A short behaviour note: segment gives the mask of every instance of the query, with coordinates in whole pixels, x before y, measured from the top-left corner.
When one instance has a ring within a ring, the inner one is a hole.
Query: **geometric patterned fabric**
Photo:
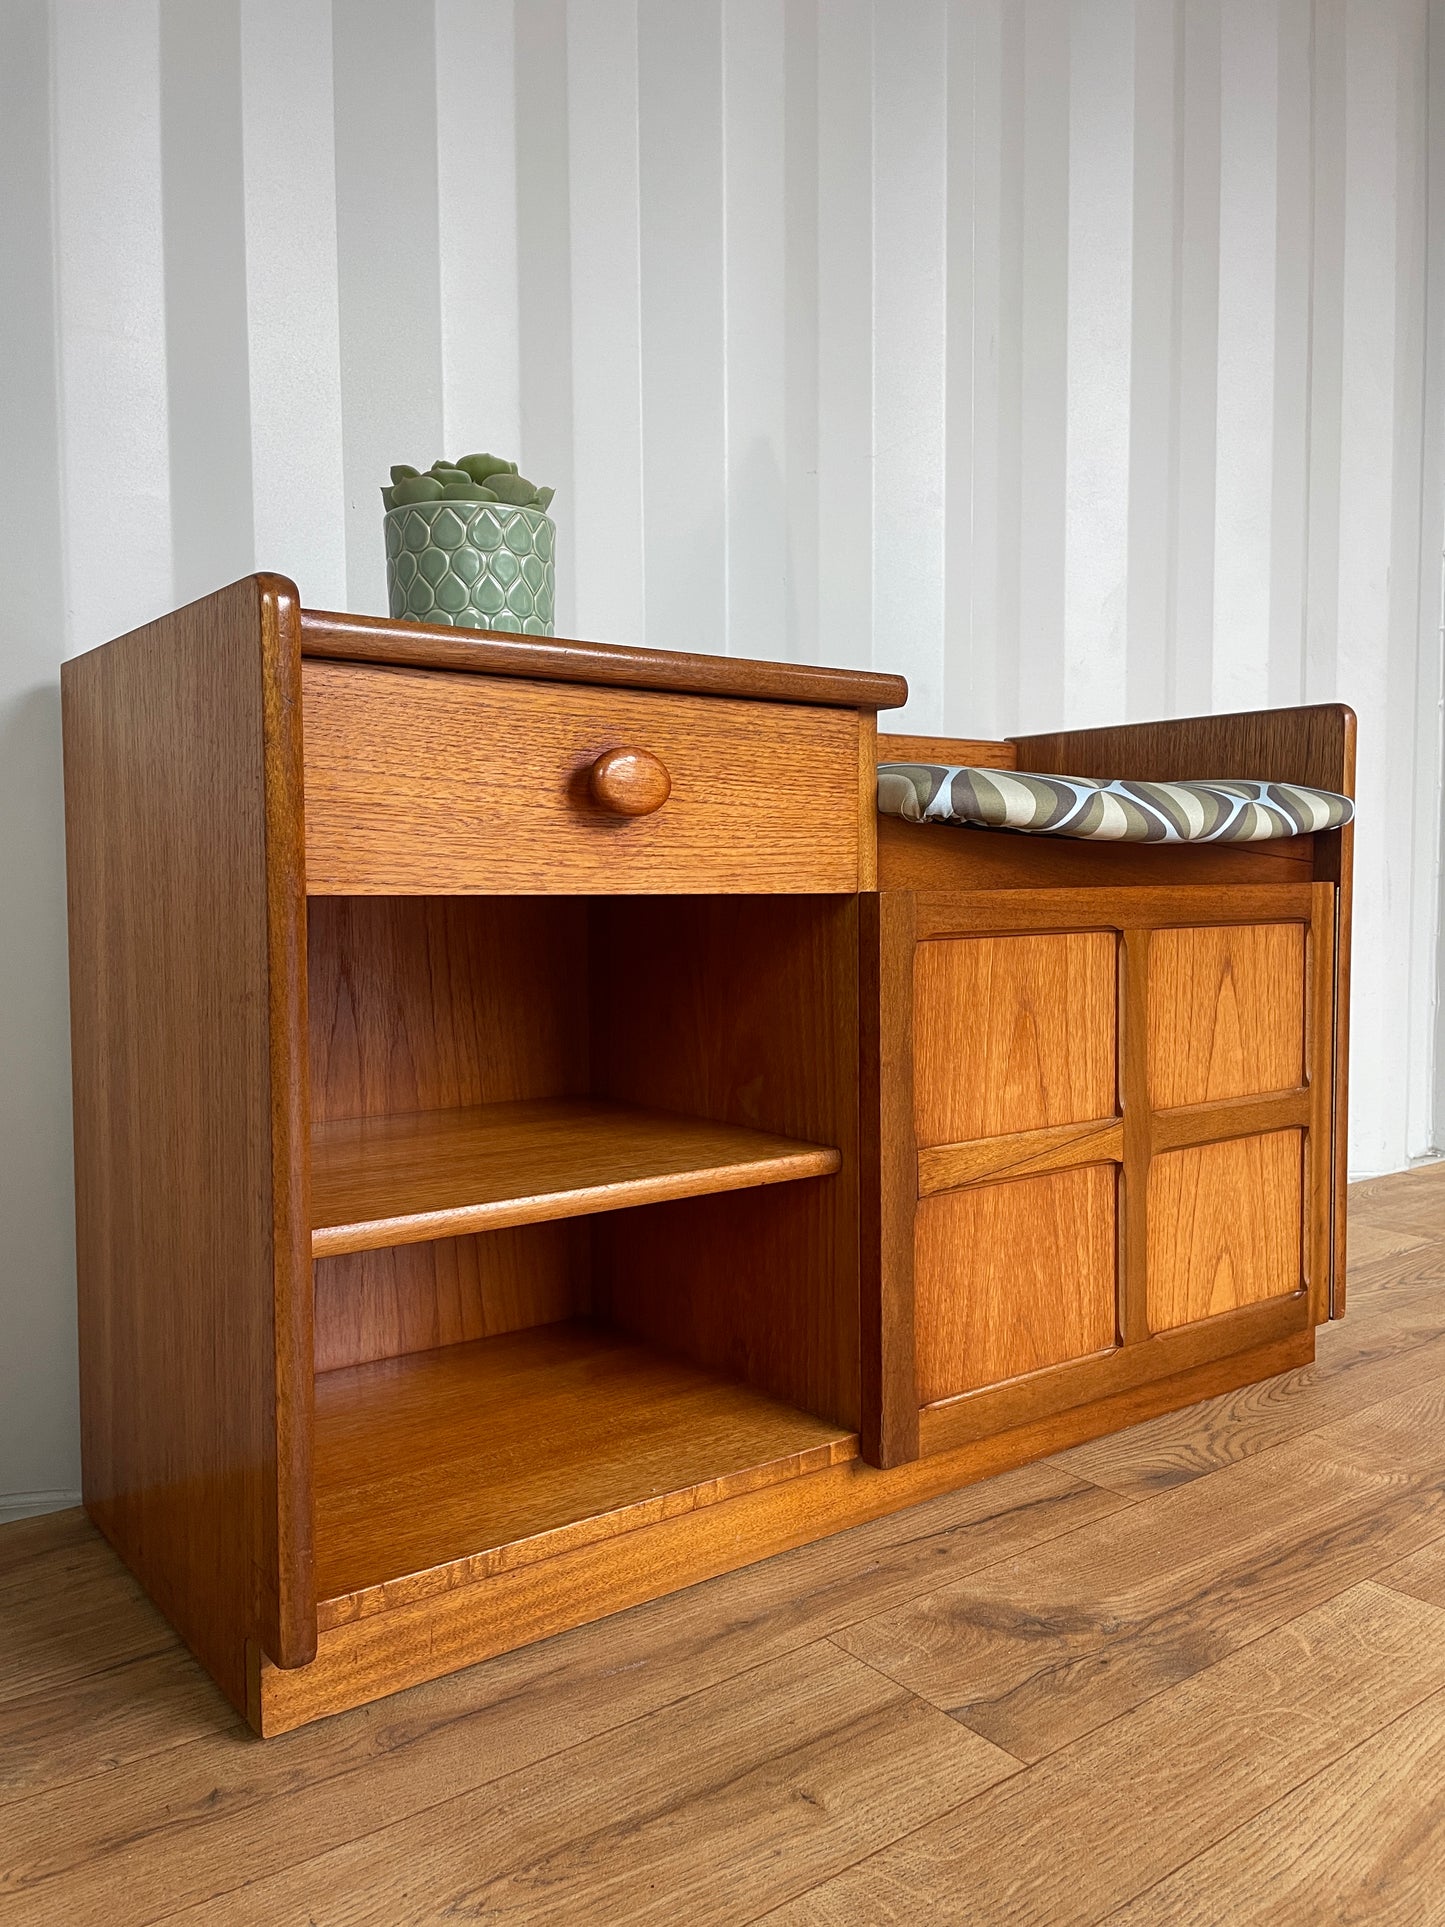
[[[1339,828],[1353,819],[1354,804],[1341,794],[1297,785],[1238,779],[1150,782],[1121,779],[1106,781],[984,768],[887,762],[877,767],[879,812],[915,822],[934,822],[1083,839],[1149,842],[1262,841]]]

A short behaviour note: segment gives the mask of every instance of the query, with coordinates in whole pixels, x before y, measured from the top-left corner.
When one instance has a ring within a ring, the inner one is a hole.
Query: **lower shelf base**
[[[248,1718],[257,1731],[268,1737],[360,1705],[950,1491],[1110,1432],[1308,1363],[1315,1357],[1313,1328],[887,1471],[853,1459],[639,1528],[602,1544],[580,1545],[557,1556],[321,1631],[316,1660],[302,1668],[283,1671],[253,1648],[248,1653]]]

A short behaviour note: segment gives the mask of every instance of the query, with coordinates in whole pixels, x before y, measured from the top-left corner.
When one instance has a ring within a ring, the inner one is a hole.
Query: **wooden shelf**
[[[589,1323],[564,1323],[321,1374],[316,1379],[315,1554],[322,1629],[857,1457],[857,1436],[733,1381],[670,1358]]]
[[[701,1119],[600,1101],[567,1099],[519,1102],[324,1123],[314,1128],[312,1151],[312,1253],[317,1257],[431,1240],[505,1227],[830,1174],[841,1166],[838,1150]]]

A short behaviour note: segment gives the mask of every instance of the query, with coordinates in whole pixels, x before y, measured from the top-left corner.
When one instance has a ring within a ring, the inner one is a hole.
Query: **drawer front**
[[[852,892],[860,886],[860,838],[872,834],[872,736],[857,711],[389,668],[307,659],[303,668],[307,888],[312,894]],[[589,782],[598,757],[621,747],[640,749],[665,766],[671,787],[665,802],[647,815],[620,816],[594,802]]]

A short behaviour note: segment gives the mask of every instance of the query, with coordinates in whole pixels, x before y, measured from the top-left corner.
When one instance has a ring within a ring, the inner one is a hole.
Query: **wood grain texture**
[[[1113,1917],[1125,1927],[1167,1922],[1172,1927],[1210,1927],[1224,1919],[1247,1927],[1310,1927],[1324,1921],[1438,1922],[1445,1879],[1445,1700],[1428,1663],[1422,1676],[1429,1688],[1409,1710],[1381,1720],[1371,1736],[1337,1756],[1306,1782],[1296,1785]],[[1445,1622],[1438,1614],[1421,1629],[1438,1638]]]
[[[597,1312],[664,1350],[739,1379],[851,1430],[859,1423],[859,945],[857,901],[848,897],[719,897],[608,900],[594,905],[593,1084],[599,1096],[835,1148],[842,1160],[835,1175],[606,1215],[592,1226]]]
[[[316,1388],[316,1542],[321,1624],[333,1625],[623,1533],[856,1455],[856,1440],[838,1429],[741,1386],[637,1346],[592,1325],[551,1326],[321,1375]]]
[[[1242,778],[1303,784],[1352,795],[1354,715],[1345,704],[1318,705],[1099,727],[1066,732],[1020,736],[1010,739],[1021,770],[1095,778],[1155,781]]]
[[[544,638],[480,631],[470,632],[359,615],[306,609],[301,614],[301,648],[304,656],[491,676],[830,706],[871,711],[901,706],[908,698],[905,678],[885,673],[678,652],[558,638]]]
[[[1158,930],[1151,944],[1149,1010],[1149,1077],[1151,1101],[1158,1107],[1173,1107],[1296,1088],[1304,1082],[1305,925],[1293,924],[1223,925]]]
[[[1402,1721],[1439,1697],[1445,1570],[1438,1498],[1445,1227],[1439,1166],[1360,1187],[1352,1242],[1358,1262],[1350,1320],[1319,1330],[1319,1363],[905,1510],[313,1727],[274,1747],[237,1744],[237,1720],[80,1514],[0,1526],[0,1805],[4,1808],[0,1912],[34,1923],[228,1918],[233,1896],[256,1884],[273,1920],[297,1912],[365,1927],[396,1927],[393,1869],[475,1850],[473,1889],[519,1863],[511,1828],[524,1826],[527,1861],[546,1866],[552,1918],[618,1913],[622,1900],[689,1921],[731,1900],[738,1866],[795,1868],[799,1893],[774,1920],[828,1922],[966,1918],[1098,1919],[1166,1880],[1158,1919],[1327,1918],[1340,1896],[1363,1918],[1427,1919],[1434,1894],[1409,1885],[1428,1860],[1440,1800],[1431,1762]],[[891,1700],[855,1701],[855,1675],[774,1663],[882,1617],[908,1631],[962,1734],[1000,1688],[1037,1764],[928,1809],[953,1783]],[[1240,1882],[1210,1844],[1249,1842],[1254,1814],[1265,1815]],[[827,1844],[837,1797],[853,1842],[840,1860]],[[516,1909],[536,1899],[520,1877],[488,1898]],[[544,1568],[513,1574],[532,1613]],[[309,1669],[264,1677],[288,1689],[316,1684]],[[1333,1773],[1353,1760],[1363,1769],[1344,1797]],[[717,1529],[727,1504],[678,1523]],[[771,1505],[806,1480],[735,1503]],[[821,1476],[886,1481],[856,1464]],[[1118,1493],[1068,1475],[1072,1467],[1121,1485]],[[1255,1849],[1284,1841],[1288,1870]],[[926,1618],[903,1609],[942,1595]],[[752,1676],[753,1690],[707,1691]]]
[[[914,1125],[914,1020],[915,955],[912,896],[904,892],[885,892],[860,899],[860,1330],[863,1456],[872,1465],[906,1464],[918,1451],[915,1339],[914,1221],[918,1194],[918,1158]]]
[[[312,660],[304,663],[307,882],[312,894],[533,894],[855,891],[860,874],[857,796],[859,717],[848,710],[452,674]],[[589,794],[590,771],[600,755],[621,743],[644,749],[667,765],[672,794],[654,814],[627,819],[599,808]]]
[[[1106,931],[1071,934],[983,937],[921,943],[916,951],[914,997],[914,1094],[916,1135],[920,1146],[947,1144],[1112,1117],[1116,1108],[1116,939]]]
[[[916,1218],[916,1335],[918,1403],[925,1404],[1107,1350],[1116,1343],[1115,1167],[1094,1164],[1041,1177],[973,1187],[921,1199]]]
[[[877,817],[879,888],[901,890],[1165,887],[1235,887],[1241,884],[1307,882],[1315,875],[1313,841],[1309,836],[1256,845],[1199,844],[1177,845],[1096,842],[931,823],[915,824],[893,816]]]
[[[1229,1099],[1186,1106],[1176,1110],[1154,1112],[1148,1121],[1148,1137],[1153,1153],[1312,1124],[1317,1100],[1313,1089],[1302,1089],[1270,1097]],[[1328,1060],[1327,1056],[1323,1087],[1328,1094]]]
[[[311,1319],[306,1187],[307,1112],[297,604],[291,584],[255,576],[63,667],[84,1479],[89,1511],[236,1703],[244,1704],[244,1643],[251,1638],[280,1663],[304,1663],[316,1641],[309,1507]]]
[[[1445,1514],[1439,1471],[1445,1451],[1437,1425],[1445,1390],[1438,1379],[1425,1389],[1393,1398],[1202,1479],[1158,1494],[1046,1549],[938,1591],[842,1637],[849,1649],[1026,1761],[1042,1758],[1241,1648],[1439,1536]]]
[[[1123,1161],[1124,1129],[1116,1118],[1053,1126],[1000,1137],[926,1147],[917,1152],[917,1188],[920,1197],[990,1178],[1030,1176],[1087,1163]]]
[[[1312,886],[1307,881],[1279,884],[1246,883],[1235,886],[1164,885],[1129,888],[1023,888],[1007,890],[920,890],[916,896],[917,937],[921,940],[991,933],[1153,928],[1179,923],[1308,921],[1313,909]]]
[[[313,897],[307,907],[312,1109],[318,1126],[336,1120],[542,1098],[583,1096],[589,1091],[588,920],[585,902],[542,897],[452,898]]]
[[[1327,704],[1268,711],[1174,720],[1011,739],[1021,767],[1086,776],[1115,776],[1124,771],[1143,780],[1167,780],[1205,773],[1220,777],[1247,777],[1312,785],[1354,796],[1357,718],[1346,704]],[[1349,1009],[1350,1005],[1353,825],[1315,838],[1310,874],[1337,887],[1333,1010],[1334,1056],[1331,1105],[1333,1180],[1331,1294],[1332,1316],[1343,1315],[1345,1300]]]
[[[859,712],[857,738],[858,892],[871,892],[877,890],[877,826],[878,822],[877,799],[878,734],[875,715],[870,711]]]
[[[1280,1629],[989,1790],[771,1916],[777,1927],[933,1919],[945,1922],[1032,1921],[1055,1927],[1087,1927],[1102,1920],[1194,1920],[1211,1927],[1242,1917],[1205,1879],[1194,1887],[1204,1905],[1198,1915],[1175,1909],[1173,1872],[1297,1787],[1306,1797],[1318,1774],[1445,1685],[1433,1615],[1396,1608],[1380,1588],[1365,1583],[1323,1604]],[[943,1869],[968,1868],[967,1882],[947,1883]],[[1311,1922],[1334,1919],[1324,1894]],[[1291,1826],[1291,1848],[1309,1831]]]
[[[256,1725],[266,1734],[278,1733],[630,1607],[942,1494],[1127,1424],[1308,1362],[1313,1355],[1313,1331],[1307,1328],[1292,1338],[1050,1417],[891,1469],[875,1469],[858,1458],[648,1526],[595,1547],[587,1546],[380,1614],[371,1614],[322,1631],[315,1664],[286,1673],[257,1656],[255,1676]]]
[[[316,1371],[322,1372],[584,1316],[592,1311],[590,1220],[559,1220],[420,1244],[396,1246],[319,1259],[314,1265]]]
[[[1146,927],[1128,927],[1122,932],[1119,980],[1119,1074],[1123,1113],[1124,1155],[1120,1184],[1118,1265],[1120,1333],[1126,1348],[1138,1348],[1149,1335],[1147,1307],[1148,1239],[1148,1181],[1152,1147],[1148,1078],[1148,1027],[1149,960],[1154,931]]]
[[[878,762],[905,762],[951,766],[1012,769],[1016,766],[1013,746],[1005,741],[981,739],[960,739],[904,734],[880,731],[878,737]]]
[[[1292,1349],[1311,1324],[1309,1309],[1301,1294],[1253,1304],[1208,1320],[1150,1336],[1001,1383],[984,1385],[927,1405],[919,1413],[920,1450],[943,1453],[1085,1408],[1134,1413],[1129,1401],[1156,1381],[1172,1381],[1197,1370],[1221,1367],[1209,1387],[1209,1395],[1233,1385],[1231,1359],[1237,1356],[1256,1357],[1277,1347],[1290,1365],[1302,1362]]]
[[[1294,1439],[1401,1391],[1422,1390],[1445,1374],[1445,1340],[1441,1334],[1441,1295],[1436,1287],[1417,1289],[1403,1282],[1397,1291],[1376,1294],[1373,1308],[1322,1336],[1317,1360],[1304,1370],[1229,1392],[1201,1408],[1170,1414],[1063,1454],[1058,1462],[1067,1469],[1134,1500],[1193,1481]],[[1166,1337],[1209,1331],[1208,1323]]]
[[[570,1774],[526,1772],[472,1793],[227,1897],[236,1927],[306,1916],[308,1896],[344,1885],[370,1894],[375,1918],[410,1927],[472,1914],[547,1927],[560,1920],[716,1927],[749,1919],[904,1828],[922,1823],[1015,1770],[1005,1756],[822,1641],[672,1704],[576,1750]],[[670,1787],[663,1793],[656,1774],[660,1756],[670,1761]],[[205,1919],[197,1910],[173,1917],[189,1924]]]
[[[521,1801],[540,1775],[569,1783],[580,1745],[814,1643],[831,1630],[1101,1515],[1121,1502],[1098,1489],[1033,1466],[737,1574],[722,1587],[695,1589],[557,1645],[536,1646],[375,1707],[356,1718],[325,1721],[283,1746],[235,1745],[219,1696],[132,1586],[125,1631],[159,1641],[177,1683],[189,1679],[194,1697],[143,1700],[119,1690],[128,1669],[98,1665],[66,1695],[22,1694],[28,1737],[0,1711],[4,1761],[24,1771],[11,1785],[0,1892],[36,1909],[67,1907],[72,1921],[102,1909],[114,1921],[120,1891],[155,1918],[346,1844],[360,1831],[407,1821],[449,1798],[513,1773]],[[65,1646],[69,1629],[49,1580],[35,1572],[26,1605],[54,1649]],[[102,1718],[106,1753],[77,1760],[75,1714]],[[117,1563],[97,1534],[83,1522],[76,1554],[91,1570]],[[550,1837],[555,1845],[576,1837],[565,1812]],[[195,1705],[202,1692],[216,1712],[214,1729]],[[747,1760],[746,1722],[714,1720],[737,1731]],[[343,1908],[347,1897],[333,1888],[328,1904]]]
[[[1331,1318],[1334,1293],[1333,1102],[1336,965],[1335,953],[1337,892],[1329,883],[1316,883],[1314,912],[1309,930],[1307,958],[1306,1039],[1310,1110],[1305,1148],[1305,1277],[1314,1321],[1319,1324]]]
[[[840,1165],[839,1151],[748,1129],[592,1099],[547,1099],[337,1121],[315,1127],[312,1160],[312,1252],[316,1257],[385,1247],[832,1174]]]
[[[1334,998],[1332,1100],[1333,1220],[1332,1224],[1331,1317],[1342,1317],[1346,1302],[1347,1258],[1346,1196],[1348,1181],[1348,1059],[1352,940],[1352,896],[1354,824],[1323,838],[1315,860],[1315,876],[1335,885]],[[1339,791],[1354,796],[1357,722],[1352,711],[1346,710],[1342,719]]]
[[[1264,1136],[1198,1146],[1160,1154],[1150,1165],[1148,1306],[1150,1329],[1161,1331],[1301,1289],[1302,1135],[1295,1131],[1277,1131]]]

